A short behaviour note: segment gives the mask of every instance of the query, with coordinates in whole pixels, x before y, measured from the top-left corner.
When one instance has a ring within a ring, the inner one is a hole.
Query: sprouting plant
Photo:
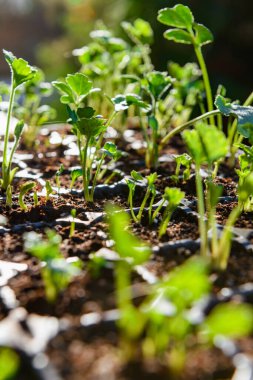
[[[26,251],[36,257],[42,262],[41,271],[45,286],[46,297],[49,302],[55,302],[57,297],[60,292],[64,291],[75,276],[79,275],[82,267],[81,261],[77,258],[65,259],[60,250],[61,237],[53,230],[46,230],[46,239],[42,239],[40,235],[34,232],[30,232],[24,235]]]
[[[3,380],[13,380],[18,371],[20,365],[20,361],[19,357],[16,353],[15,351],[10,348],[5,347],[1,347],[0,350],[0,379]]]
[[[222,192],[222,187],[212,182],[212,168],[215,162],[224,158],[229,150],[228,142],[223,132],[214,127],[203,124],[198,124],[195,130],[183,132],[183,137],[194,161],[196,166],[196,182],[197,202],[199,217],[199,226],[201,246],[200,250],[202,256],[211,258],[215,267],[222,270],[226,268],[231,248],[232,228],[243,210],[244,202],[250,201],[253,190],[253,177],[249,177],[248,180],[238,187],[239,197],[240,200],[237,207],[234,208],[229,217],[219,238],[218,239],[215,213],[217,203]],[[202,164],[207,164],[208,168],[208,177],[206,180],[206,196],[204,196],[204,192],[200,170]],[[208,230],[212,230],[211,248],[208,244]]]
[[[50,195],[54,193],[54,191],[49,180],[46,180],[45,188],[46,192],[46,200],[47,202],[50,198]]]
[[[55,181],[56,183],[58,196],[59,196],[61,184],[60,181],[60,177],[63,173],[64,172],[64,168],[63,164],[61,164],[59,169],[57,171],[55,175]]]
[[[131,280],[131,274],[133,267],[145,263],[149,258],[151,254],[151,250],[148,245],[145,244],[135,237],[129,229],[130,222],[130,218],[128,214],[118,207],[109,204],[106,209],[107,219],[110,235],[114,242],[114,250],[119,254],[119,259],[116,263],[115,268],[116,298],[117,305],[120,313],[120,318],[118,323],[123,335],[123,340],[133,340],[139,336],[143,326],[143,320],[139,318],[140,314],[139,310],[134,306],[132,301]]]
[[[9,154],[10,126],[11,118],[12,114],[15,95],[17,88],[23,84],[33,79],[36,73],[36,69],[30,66],[26,61],[21,58],[17,58],[10,52],[4,50],[3,52],[6,61],[10,67],[11,73],[11,87],[9,103],[7,117],[7,121],[5,133],[4,138],[3,159],[2,166],[2,173],[1,186],[2,190],[6,191],[8,187],[12,182],[15,174],[17,170],[17,168],[12,169],[12,160],[24,127],[24,123],[21,121],[17,124],[14,131],[15,141],[10,153]]]
[[[186,153],[183,154],[175,156],[176,166],[175,175],[171,176],[171,180],[172,178],[174,182],[177,183],[179,182],[180,171],[181,167],[184,167],[183,174],[183,181],[187,181],[189,179],[190,175],[190,171],[192,162],[192,158]]]
[[[70,176],[71,174],[71,178],[70,189],[72,190],[74,185],[78,178],[82,177],[83,174],[82,169],[78,168],[72,170]]]
[[[202,51],[202,46],[211,43],[213,40],[213,36],[209,29],[203,25],[195,22],[194,17],[189,7],[181,4],[178,4],[172,8],[166,8],[159,11],[158,17],[158,21],[172,28],[168,30],[164,33],[164,37],[169,40],[184,44],[189,44],[193,46],[199,65],[201,69],[204,83],[207,101],[208,112],[213,111],[213,98],[208,73]],[[210,120],[213,125],[215,125],[214,118],[211,114]]]
[[[10,207],[11,209],[12,205],[12,196],[13,186],[9,184],[6,190],[6,206]]]
[[[248,212],[253,210],[253,198],[252,194],[249,193],[249,195],[248,199],[244,199],[242,200],[241,196],[245,197],[242,190],[246,184],[246,187],[249,186],[251,180],[253,169],[253,147],[247,146],[243,144],[239,144],[238,147],[239,147],[245,152],[239,156],[239,159],[240,169],[235,169],[236,172],[239,178],[238,189],[238,202],[241,207],[242,207],[243,211]]]
[[[38,193],[36,189],[34,189],[33,197],[34,203],[35,208],[39,203],[38,194]]]
[[[159,237],[161,237],[166,233],[166,229],[169,222],[173,213],[176,209],[186,194],[179,189],[177,188],[169,188],[167,187],[164,192],[163,197],[163,201],[157,209],[153,216],[153,220],[156,216],[158,211],[160,211],[162,206],[167,202],[167,204],[163,213],[162,220],[159,229]]]
[[[72,209],[71,212],[71,216],[72,218],[70,226],[70,231],[69,236],[70,238],[74,235],[75,231],[75,223],[76,213],[76,209]]]
[[[153,173],[149,175],[144,178],[141,174],[133,170],[131,173],[131,177],[127,179],[126,180],[129,190],[128,202],[130,207],[131,214],[133,218],[134,221],[140,223],[142,218],[143,213],[148,201],[149,201],[149,220],[151,223],[152,209],[152,208],[156,194],[155,181],[156,183],[157,177],[157,173]],[[138,181],[141,182],[146,182],[147,184],[147,188],[141,204],[137,215],[136,216],[133,207],[133,200],[136,188]]]
[[[185,263],[171,272],[155,285],[151,288],[150,294],[139,308],[145,316],[146,321],[141,334],[145,333],[142,344],[144,354],[148,357],[161,356],[162,354],[169,353],[169,369],[177,379],[184,368],[189,343],[193,338],[198,346],[204,345],[211,347],[216,345],[218,338],[223,339],[233,339],[247,335],[252,331],[253,311],[252,306],[245,304],[236,305],[238,304],[229,303],[216,306],[207,317],[200,313],[196,319],[196,311],[204,298],[207,296],[210,290],[210,285],[206,263],[201,260],[195,258],[189,260]]]
[[[26,194],[34,188],[36,184],[35,183],[35,182],[30,181],[32,182],[27,182],[22,185],[21,184],[19,195],[19,204],[21,209],[25,211],[27,211],[28,208],[24,201],[24,198]]]

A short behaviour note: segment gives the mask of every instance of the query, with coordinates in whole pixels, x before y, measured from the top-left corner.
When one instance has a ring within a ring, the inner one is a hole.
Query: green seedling
[[[159,11],[158,17],[158,21],[172,28],[168,30],[164,33],[164,37],[169,40],[179,43],[193,45],[194,50],[200,67],[201,69],[206,93],[208,112],[213,111],[213,97],[208,73],[202,51],[202,46],[211,43],[213,40],[213,36],[209,29],[203,25],[195,22],[194,17],[189,7],[179,4],[171,8],[166,8]],[[213,116],[210,114],[210,120],[213,125],[215,124]]]
[[[69,236],[70,238],[74,235],[75,231],[75,223],[76,213],[76,209],[72,209],[71,211],[71,215],[72,219],[70,226],[70,231]]]
[[[52,303],[55,302],[60,292],[64,291],[75,276],[79,275],[82,267],[80,259],[68,260],[65,259],[60,250],[61,238],[54,230],[46,230],[46,239],[42,239],[40,235],[34,232],[32,232],[25,234],[25,250],[39,259],[42,263],[41,272],[43,280],[44,280],[46,296],[47,300]]]
[[[175,188],[166,188],[164,192],[162,205],[166,202],[167,202],[167,204],[163,213],[163,215],[161,223],[159,229],[159,237],[161,238],[166,232],[167,226],[170,220],[173,213],[176,209],[186,194],[179,189]],[[159,211],[160,209],[161,205],[158,209]]]
[[[64,171],[64,167],[62,163],[60,167],[58,170],[55,175],[55,180],[56,184],[58,191],[57,189],[58,196],[59,196],[61,184],[60,180],[60,176],[62,175]]]
[[[187,181],[190,177],[190,173],[192,161],[192,158],[187,154],[185,153],[181,155],[175,156],[176,166],[175,175],[171,176],[171,177],[175,183],[179,183],[179,179],[181,167],[184,167],[183,174],[183,181]]]
[[[71,180],[70,189],[72,190],[74,185],[78,178],[82,177],[83,175],[82,169],[73,169],[71,172]]]
[[[149,201],[149,220],[151,223],[152,213],[152,208],[156,194],[155,181],[156,183],[157,177],[157,173],[153,173],[149,175],[144,178],[141,174],[133,170],[131,173],[131,177],[130,178],[126,180],[129,190],[128,202],[130,207],[131,214],[135,222],[140,223],[143,215],[143,213],[148,201]],[[144,196],[137,215],[135,215],[133,207],[133,199],[138,181],[145,182],[143,181],[147,182],[147,189]]]
[[[47,202],[50,198],[50,195],[54,193],[54,191],[49,180],[46,180],[45,188],[46,192],[46,200]]]
[[[16,90],[23,84],[33,79],[36,73],[36,69],[30,66],[26,61],[21,58],[17,58],[10,52],[4,50],[3,52],[6,61],[10,67],[11,73],[11,86],[9,103],[7,117],[7,121],[5,133],[4,138],[3,159],[2,166],[2,173],[1,186],[2,190],[6,191],[8,187],[12,182],[15,174],[18,169],[16,168],[12,169],[12,160],[24,127],[24,122],[20,121],[16,126],[14,132],[15,141],[10,153],[9,154],[10,132],[10,126]]]
[[[131,272],[135,266],[145,263],[149,258],[151,254],[151,250],[148,245],[142,242],[136,237],[132,233],[129,229],[130,221],[129,215],[118,207],[109,204],[106,209],[107,219],[109,226],[110,237],[114,240],[114,250],[119,254],[119,259],[115,265],[116,300],[120,314],[120,318],[118,324],[122,334],[122,344],[127,345],[129,341],[135,340],[140,334],[140,332],[143,328],[143,318],[139,318],[141,315],[138,309],[134,306],[132,301],[131,280]]]
[[[36,189],[34,189],[33,198],[34,202],[34,206],[37,207],[39,203],[38,194],[38,193]]]
[[[21,209],[25,211],[29,210],[28,209],[27,205],[25,204],[24,199],[25,195],[32,190],[35,186],[36,185],[35,182],[26,182],[20,187],[19,200],[19,204]]]
[[[217,235],[217,231],[215,214],[217,202],[222,192],[222,187],[214,184],[212,180],[212,168],[216,161],[224,159],[229,149],[229,145],[224,133],[213,126],[208,126],[204,124],[198,124],[195,130],[183,132],[183,137],[194,161],[196,166],[196,185],[199,220],[199,226],[201,245],[201,255],[204,257],[210,257],[215,267],[222,270],[226,269],[227,264],[231,248],[232,228],[243,210],[244,201],[249,200],[252,194],[253,188],[253,184],[250,177],[242,186],[238,188],[240,201],[237,207],[232,210],[219,239]],[[203,164],[208,164],[208,177],[206,181],[206,195],[205,198],[200,170]],[[212,231],[211,249],[208,245],[208,230]]]
[[[19,357],[16,353],[15,351],[10,348],[5,347],[1,347],[0,350],[0,380],[10,380],[14,379],[17,374],[18,371],[20,366],[20,361]]]
[[[13,187],[12,185],[8,185],[6,192],[6,206],[7,206],[11,208],[12,206],[12,195]]]

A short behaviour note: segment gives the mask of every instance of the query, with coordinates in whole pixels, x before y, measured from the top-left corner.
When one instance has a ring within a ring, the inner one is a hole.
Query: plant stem
[[[82,155],[84,156],[82,158],[81,156],[82,164],[83,178],[84,196],[86,201],[90,201],[89,190],[89,181],[87,177],[87,154],[89,143],[89,139],[87,138],[85,145],[84,151]]]
[[[195,45],[194,47],[195,53],[197,57],[202,73],[205,89],[206,92],[207,102],[208,111],[210,112],[213,111],[213,99],[211,87],[208,73],[204,58],[202,52],[201,47]],[[215,120],[213,116],[211,114],[210,119],[210,121],[212,125],[215,125]]]
[[[12,82],[10,96],[8,111],[7,116],[7,121],[5,134],[4,141],[3,157],[2,168],[2,176],[3,178],[2,187],[5,191],[6,190],[9,184],[9,167],[7,153],[8,155],[8,146],[9,140],[10,126],[11,116],[13,107],[15,92],[16,88],[15,90],[13,75],[12,76]]]
[[[143,212],[144,209],[148,199],[150,195],[150,189],[148,188],[145,195],[140,207],[139,211],[137,215],[137,219],[140,223],[141,221],[141,220]]]
[[[197,198],[197,202],[199,217],[199,222],[200,242],[201,243],[200,250],[201,256],[206,257],[207,255],[207,232],[205,218],[205,208],[203,186],[202,182],[202,178],[200,174],[200,165],[196,164],[196,186]]]
[[[218,110],[213,110],[197,117],[177,127],[167,134],[161,141],[160,145],[160,149],[175,135],[179,133],[198,122],[199,121],[209,118],[212,116],[220,114],[220,111]]]

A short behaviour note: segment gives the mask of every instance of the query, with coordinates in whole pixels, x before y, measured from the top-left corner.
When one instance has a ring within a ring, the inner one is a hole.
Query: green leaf
[[[179,4],[172,8],[166,8],[159,11],[158,17],[158,21],[166,25],[179,28],[185,28],[189,30],[190,30],[194,21],[194,18],[190,8],[181,4]]]
[[[95,112],[94,108],[90,107],[86,107],[82,108],[78,108],[77,113],[79,118],[92,118],[95,114],[96,110]]]
[[[164,34],[164,37],[169,40],[176,41],[174,42],[185,44],[192,44],[193,42],[193,40],[190,34],[187,32],[183,30],[179,29],[169,29],[171,30],[167,30]]]
[[[74,100],[71,89],[69,87],[66,83],[58,81],[55,81],[51,84],[62,94],[63,94],[61,98],[61,102],[64,104],[74,103]]]
[[[124,211],[118,207],[109,204],[106,208],[107,218],[109,225],[110,236],[114,240],[115,244],[115,249],[116,251],[122,259],[126,259],[132,265],[139,265],[145,263],[149,258],[152,252],[149,246],[140,240],[132,234],[129,230],[130,220],[130,216]]]
[[[201,46],[213,42],[213,35],[209,29],[203,25],[201,24],[195,23],[194,25],[195,35],[195,39],[196,43]]]
[[[6,61],[9,65],[13,74],[14,88],[16,88],[20,86],[20,85],[33,79],[36,74],[37,70],[37,69],[29,65],[28,62],[21,58],[16,58],[12,53],[5,50],[3,50],[4,56],[6,60]]]
[[[121,25],[124,30],[128,35],[131,40],[136,43],[136,39],[142,43],[143,44],[151,44],[153,41],[153,31],[149,23],[141,18],[136,19],[132,25],[130,22],[122,21]]]
[[[226,99],[220,95],[218,95],[215,100],[215,104],[216,106],[223,115],[228,116],[233,116],[237,118],[238,120],[237,128],[239,133],[246,138],[250,138],[252,142],[253,140],[253,107],[249,106],[243,106],[226,102]]]
[[[209,191],[210,201],[210,205],[213,210],[216,207],[219,197],[221,197],[223,191],[223,187],[222,185],[218,185],[210,181],[209,180],[207,184]]]
[[[247,202],[249,198],[249,197],[253,195],[253,173],[249,173],[251,174],[247,175],[242,184],[238,186],[238,192],[239,198],[241,202]]]
[[[148,88],[155,98],[156,99],[158,99],[170,86],[173,82],[173,78],[167,75],[167,72],[151,71],[153,72],[148,73],[146,77],[146,79],[148,83]]]
[[[174,210],[180,203],[181,202],[185,195],[185,193],[178,188],[172,188],[166,187],[164,193],[163,197],[169,202],[169,206],[170,210]]]
[[[139,173],[134,170],[132,170],[131,173],[131,177],[136,181],[143,181],[144,179],[144,177]]]
[[[228,143],[225,134],[214,126],[209,126],[203,123],[197,125],[195,130],[188,130],[183,132],[183,137],[186,143],[191,155],[196,163],[201,164],[207,163],[211,164],[216,161],[220,159],[225,157],[228,152]]]
[[[208,268],[205,261],[199,258],[193,258],[185,262],[185,263],[174,270],[157,286],[159,293],[164,293],[172,303],[176,305],[178,309],[186,311],[186,308],[191,307],[193,303],[199,300],[208,294],[210,287],[208,276]]]
[[[20,140],[19,139],[22,133],[24,126],[24,121],[22,120],[20,121],[16,124],[14,132],[14,137],[15,135],[16,140]]]
[[[149,110],[150,108],[150,106],[141,99],[138,95],[134,94],[129,94],[125,95],[118,95],[115,97],[111,99],[115,107],[115,111],[118,112],[123,111],[127,109],[132,105]]]
[[[106,130],[106,126],[104,125],[105,121],[105,119],[97,117],[94,117],[90,118],[85,118],[81,119],[76,122],[76,126],[81,135],[83,135],[89,138],[98,136],[101,133]]]
[[[206,319],[204,325],[201,330],[204,335],[211,341],[214,341],[216,337],[221,336],[228,338],[239,338],[247,335],[252,332],[253,326],[253,309],[250,305],[242,304],[236,304],[228,303],[227,304],[217,305],[211,313]]]
[[[71,74],[67,75],[66,81],[74,96],[77,104],[80,104],[83,100],[89,93],[92,88],[92,83],[89,79],[88,77],[81,73],[77,73],[75,74]]]

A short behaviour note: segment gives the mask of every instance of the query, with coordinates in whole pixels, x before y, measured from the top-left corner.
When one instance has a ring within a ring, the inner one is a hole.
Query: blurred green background
[[[35,64],[45,70],[48,79],[54,79],[79,69],[79,64],[71,55],[71,50],[84,46],[89,40],[89,32],[94,26],[96,20],[101,19],[120,36],[124,35],[119,25],[123,19],[132,20],[138,17],[142,17],[150,22],[155,32],[155,42],[152,48],[152,56],[156,69],[166,70],[168,59],[182,63],[195,60],[192,48],[184,45],[177,45],[164,39],[162,35],[166,27],[156,21],[158,9],[169,6],[173,6],[180,1],[170,0],[0,0],[0,47],[13,51],[16,55],[28,59],[30,63]],[[191,7],[197,21],[203,23],[211,29],[215,38],[215,43],[204,48],[213,87],[216,88],[219,83],[223,83],[228,90],[228,97],[244,99],[252,89],[253,79],[253,0],[186,0],[180,2]],[[0,78],[8,77],[8,68],[1,56],[0,63]]]

